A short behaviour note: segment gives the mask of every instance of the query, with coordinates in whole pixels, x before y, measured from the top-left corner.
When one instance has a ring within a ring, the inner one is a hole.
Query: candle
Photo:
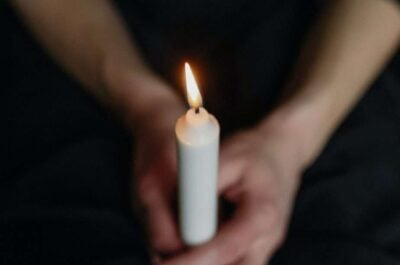
[[[188,101],[191,108],[182,116],[177,121],[175,130],[177,143],[178,169],[179,211],[180,230],[183,241],[190,246],[194,246],[202,244],[210,240],[216,232],[217,226],[217,203],[218,199],[217,188],[218,164],[219,136],[220,130],[218,122],[213,115],[209,114],[202,106],[202,98],[195,79],[188,63],[185,63],[186,86]]]

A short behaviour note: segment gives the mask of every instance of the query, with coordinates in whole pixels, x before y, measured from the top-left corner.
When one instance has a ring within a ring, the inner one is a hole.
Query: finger
[[[275,225],[271,226],[271,224],[269,229],[268,228],[266,234],[253,244],[253,246],[249,250],[247,254],[237,265],[268,265],[270,260],[281,245],[284,241],[285,236],[284,225]],[[272,224],[274,222],[269,222]],[[283,222],[278,222],[281,224]]]
[[[152,183],[154,178],[150,177],[146,177],[147,183],[141,185],[141,190],[140,188],[142,202],[145,209],[149,235],[151,244],[155,250],[164,254],[171,253],[180,250],[183,246],[178,234],[176,223],[171,205],[171,198],[163,190],[160,183]]]
[[[252,243],[257,240],[261,233],[260,232],[263,228],[260,224],[260,218],[256,216],[257,214],[253,207],[247,207],[246,202],[244,202],[239,208],[233,219],[223,226],[217,236],[210,242],[165,262],[164,265],[184,265],[188,264],[195,265],[226,265],[231,264],[240,260],[240,258],[244,257]]]
[[[220,163],[220,168],[218,182],[218,188],[219,192],[224,191],[234,184],[238,182],[241,176],[241,172],[242,172],[246,164],[247,158],[243,156],[243,149],[247,146],[242,144],[244,141],[242,135],[240,133],[224,141],[222,145],[219,159]]]
[[[283,237],[281,237],[282,233],[279,230],[279,228],[277,228],[272,231],[259,238],[249,249],[245,256],[239,261],[233,264],[238,265],[268,265],[271,259],[276,251],[283,241],[282,242]]]
[[[252,246],[248,253],[241,261],[236,264],[239,265],[267,265],[268,259],[270,253],[269,252],[268,241],[264,239],[261,239]]]
[[[225,153],[222,149],[220,159],[220,165],[218,181],[218,189],[220,193],[224,191],[239,181],[242,172],[245,166],[245,162],[243,158],[239,156],[234,156],[228,153]]]

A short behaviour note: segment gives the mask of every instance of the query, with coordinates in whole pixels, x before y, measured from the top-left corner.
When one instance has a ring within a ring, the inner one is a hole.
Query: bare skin
[[[123,23],[110,3],[105,0],[38,0],[34,1],[14,0],[12,2],[39,40],[49,51],[51,55],[97,97],[117,111],[136,137],[138,144],[135,151],[135,175],[139,188],[139,195],[146,209],[150,238],[154,252],[171,254],[168,259],[159,261],[166,265],[191,264],[223,265],[234,264],[257,265],[265,264],[284,240],[288,222],[303,170],[313,162],[333,132],[379,73],[398,46],[400,38],[400,9],[394,2],[378,0],[334,0],[316,27],[311,32],[289,86],[290,96],[270,115],[262,120],[256,127],[245,130],[224,141],[221,150],[219,188],[221,195],[236,204],[237,210],[232,218],[222,225],[216,237],[206,245],[186,250],[180,241],[172,209],[173,190],[176,184],[176,174],[174,142],[174,125],[176,118],[184,112],[183,104],[170,87],[147,67],[125,29]],[[166,111],[154,111],[155,107]],[[66,19],[59,21],[60,15]]]

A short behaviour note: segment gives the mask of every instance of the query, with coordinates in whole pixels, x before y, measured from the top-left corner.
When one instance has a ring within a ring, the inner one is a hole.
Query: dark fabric
[[[66,76],[45,54],[5,3],[0,1],[0,24],[2,37],[0,59],[3,67],[2,72],[0,112],[5,125],[0,132],[2,161],[0,168],[0,264],[148,264],[145,239],[136,217],[132,213],[130,205],[131,138],[77,83]],[[220,1],[202,0],[188,1],[120,0],[115,2],[151,66],[169,81],[179,86],[183,60],[189,60],[197,70],[208,109],[218,117],[225,134],[254,123],[273,107],[294,60],[305,32],[319,11],[321,1],[300,1],[294,0],[272,1]],[[332,138],[317,161],[306,173],[297,199],[287,240],[271,264],[371,264],[390,265],[400,263],[400,197],[398,190],[400,183],[400,59],[397,55]]]

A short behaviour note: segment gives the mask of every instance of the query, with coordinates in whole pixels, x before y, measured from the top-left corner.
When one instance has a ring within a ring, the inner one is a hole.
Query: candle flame
[[[186,83],[187,95],[188,101],[190,106],[194,108],[198,108],[202,106],[202,99],[197,83],[195,79],[192,71],[189,64],[186,61],[185,66],[185,71]]]

